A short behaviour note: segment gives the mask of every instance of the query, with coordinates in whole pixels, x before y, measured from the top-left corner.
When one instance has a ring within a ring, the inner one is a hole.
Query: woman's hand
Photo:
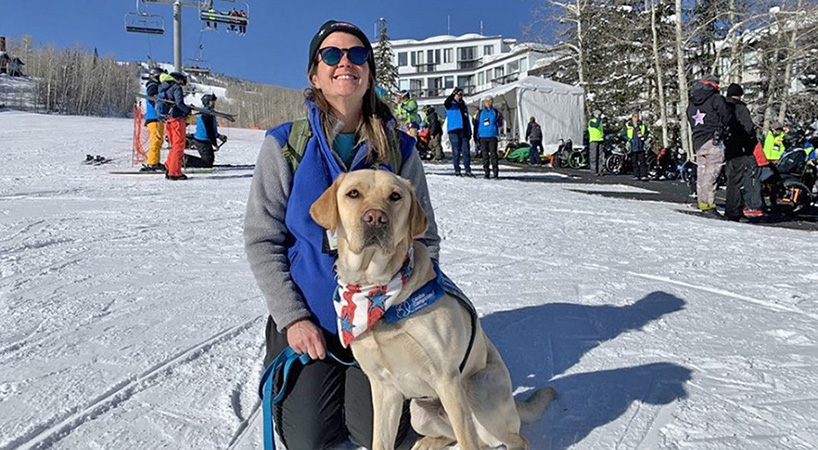
[[[302,354],[307,352],[312,359],[324,359],[326,355],[326,346],[322,331],[308,319],[304,318],[296,321],[286,327],[286,335],[289,346],[297,353]]]

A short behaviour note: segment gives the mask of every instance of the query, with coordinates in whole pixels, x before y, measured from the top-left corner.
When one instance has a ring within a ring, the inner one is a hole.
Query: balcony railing
[[[416,68],[417,73],[431,73],[436,71],[436,66],[437,68],[438,63],[423,63],[419,64],[416,64],[412,66]]]

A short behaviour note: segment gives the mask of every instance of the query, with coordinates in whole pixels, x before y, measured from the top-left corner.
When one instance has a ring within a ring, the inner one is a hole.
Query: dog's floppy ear
[[[337,200],[337,192],[341,182],[345,174],[343,172],[328,189],[311,205],[310,214],[314,221],[329,231],[334,232],[338,226],[340,221]]]
[[[408,228],[410,241],[417,237],[422,236],[426,231],[428,227],[428,219],[426,214],[420,204],[414,189],[410,182],[404,181],[410,192],[410,200],[411,204],[409,216],[409,224]]]

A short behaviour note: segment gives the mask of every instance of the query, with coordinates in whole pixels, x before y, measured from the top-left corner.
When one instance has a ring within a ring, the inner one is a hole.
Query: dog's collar
[[[385,285],[373,285],[365,286],[343,284],[339,279],[333,302],[336,313],[339,337],[343,346],[348,347],[349,343],[376,323],[393,304],[412,274],[414,267],[414,250],[411,245],[402,266],[392,279]]]

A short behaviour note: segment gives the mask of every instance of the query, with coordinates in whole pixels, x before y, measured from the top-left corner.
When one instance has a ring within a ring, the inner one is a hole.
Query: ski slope
[[[442,267],[476,303],[486,331],[509,365],[516,393],[522,396],[535,387],[553,385],[560,395],[541,421],[523,427],[534,449],[814,449],[818,440],[818,264],[818,236],[808,232],[708,220],[675,212],[679,205],[608,198],[576,192],[582,185],[455,178],[449,166],[428,166],[428,179],[442,239]],[[261,449],[260,422],[256,387],[261,369],[265,307],[243,254],[242,224],[251,171],[196,175],[184,182],[170,182],[159,176],[112,175],[109,170],[129,168],[132,122],[125,120],[2,112],[0,116],[0,403],[0,450],[39,448],[64,449]],[[254,164],[264,133],[260,131],[223,129],[229,140],[217,157],[217,163]],[[81,163],[87,153],[115,158],[109,165],[88,166]]]

